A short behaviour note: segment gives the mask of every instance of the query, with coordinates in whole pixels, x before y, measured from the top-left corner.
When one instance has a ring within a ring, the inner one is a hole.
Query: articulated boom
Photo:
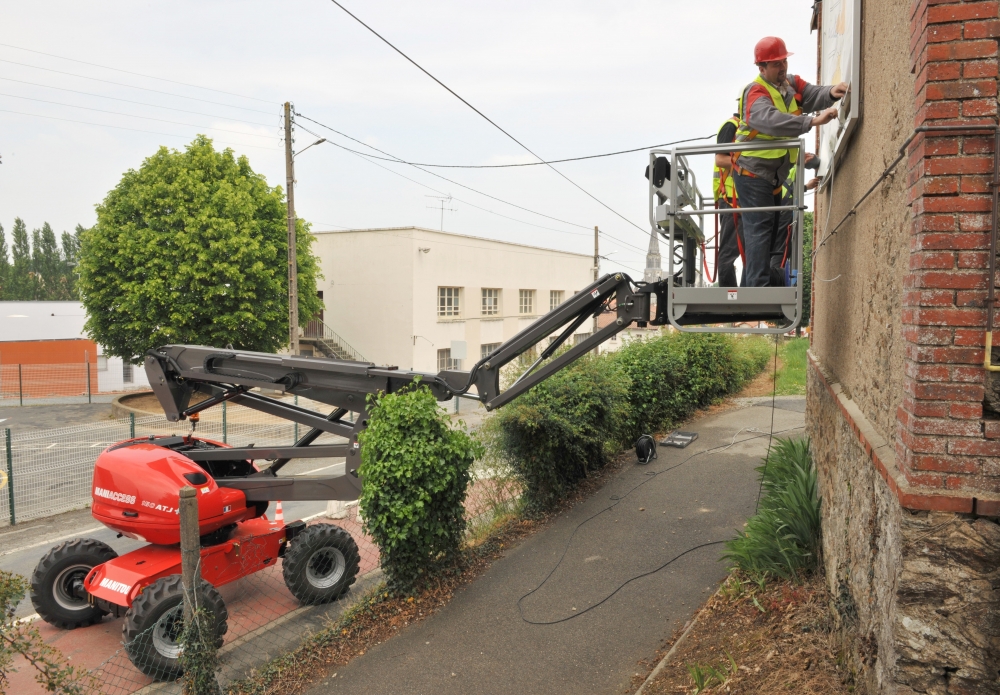
[[[169,421],[180,421],[227,400],[311,428],[291,446],[202,448],[184,452],[187,457],[201,462],[266,459],[275,461],[268,469],[244,476],[215,478],[220,486],[243,490],[249,502],[275,500],[354,500],[360,495],[361,485],[357,473],[360,462],[358,435],[367,425],[367,395],[382,392],[393,393],[418,381],[429,387],[438,400],[445,401],[460,395],[477,398],[490,410],[502,406],[634,323],[660,325],[668,322],[661,310],[650,322],[651,294],[660,294],[659,308],[665,306],[665,283],[636,285],[625,273],[607,274],[502,344],[469,371],[447,370],[432,374],[367,363],[310,357],[287,356],[201,346],[168,345],[149,352],[144,363],[149,381]],[[346,474],[320,477],[276,477],[277,472],[292,458],[346,457]],[[535,362],[508,390],[500,391],[500,369],[556,332],[560,335],[542,350]],[[540,367],[588,320],[608,309],[617,311],[617,320]],[[298,395],[334,407],[327,416],[250,390],[258,388]],[[324,432],[345,437],[346,443],[314,444]],[[195,392],[207,395],[206,399],[191,405]]]

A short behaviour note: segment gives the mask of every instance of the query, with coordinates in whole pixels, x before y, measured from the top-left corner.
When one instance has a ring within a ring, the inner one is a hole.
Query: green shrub
[[[431,575],[450,564],[456,555],[465,529],[464,502],[472,464],[483,448],[464,431],[451,428],[448,416],[439,408],[435,398],[427,387],[418,385],[406,391],[369,397],[370,408],[368,428],[359,435],[363,460],[358,472],[364,477],[360,506],[366,532],[371,535],[380,551],[381,565],[391,592],[406,593],[415,590]]]
[[[724,557],[734,566],[754,577],[773,575],[784,577],[795,577],[800,571],[814,569],[818,565],[820,545],[820,499],[818,495],[816,471],[811,459],[808,439],[777,439],[764,463],[757,469],[762,477],[763,496],[757,513],[750,518],[745,529],[734,539],[727,542]]]
[[[221,695],[222,691],[218,683],[217,674],[220,668],[215,627],[215,617],[212,612],[203,607],[197,607],[185,623],[181,636],[181,643],[183,647],[179,659],[183,672],[184,692],[190,695]]]
[[[642,433],[660,431],[728,393],[738,390],[767,364],[771,344],[762,338],[736,338],[714,334],[684,334],[671,332],[649,340],[631,342],[615,353],[586,357],[542,383],[497,412],[483,428],[489,455],[509,466],[523,485],[527,513],[537,513],[551,507],[591,472],[603,467],[612,455],[629,445]]]
[[[624,442],[622,436],[628,416],[628,377],[606,359],[588,355],[569,368],[562,370],[500,410],[486,422],[483,433],[491,454],[510,468],[523,485],[525,512],[530,515],[544,510],[563,497],[582,479],[605,464]]]

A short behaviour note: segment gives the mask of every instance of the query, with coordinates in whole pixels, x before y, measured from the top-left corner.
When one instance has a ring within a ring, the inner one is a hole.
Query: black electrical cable
[[[203,90],[216,92],[245,99],[257,101],[265,103],[273,103],[271,101],[221,90],[150,75],[135,72],[81,60],[75,59],[4,43],[0,43],[0,46],[47,56],[59,59],[123,73],[146,78],[153,79]]]
[[[330,0],[337,6],[413,65],[430,78],[518,145],[586,195],[615,215],[645,233],[644,229],[627,218],[584,189],[546,161],[470,103],[441,81],[351,12],[336,0]]]
[[[775,343],[774,364],[772,382],[771,422],[769,430],[773,432],[775,408],[776,402],[776,383],[777,371],[778,345],[780,336],[776,336]],[[764,464],[755,505],[755,515],[759,509],[759,503],[762,492],[763,484],[766,474],[772,442],[772,435],[769,435],[767,452],[764,459]]]
[[[636,575],[623,582],[612,592],[595,604],[566,617],[551,621],[533,621],[524,617],[522,605],[523,600],[540,590],[553,575],[563,562],[579,529],[590,521],[616,506],[633,492],[658,476],[681,467],[700,455],[728,449],[736,442],[711,448],[693,454],[679,463],[659,471],[646,472],[647,479],[634,486],[622,495],[609,497],[614,503],[596,512],[577,524],[569,538],[558,561],[542,581],[535,588],[524,594],[517,601],[519,615],[523,622],[534,625],[551,625],[569,621],[578,617],[603,604],[630,583],[640,578],[656,573],[685,555],[703,547],[725,543],[726,540],[711,541],[688,548],[658,567]],[[767,437],[796,430],[803,429],[804,425],[785,429],[775,433],[768,433]],[[761,434],[739,441],[744,442],[766,436]]]

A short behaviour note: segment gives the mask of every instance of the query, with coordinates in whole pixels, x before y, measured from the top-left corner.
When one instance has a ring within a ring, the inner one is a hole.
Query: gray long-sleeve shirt
[[[781,112],[772,102],[770,98],[760,97],[755,100],[751,106],[747,122],[751,128],[763,134],[779,137],[796,138],[810,130],[812,117],[807,115],[796,115]],[[800,105],[803,114],[819,111],[831,106],[838,100],[831,96],[829,86],[819,86],[806,83],[798,77],[789,75],[785,84],[777,89],[784,99],[786,106],[790,107],[796,91],[791,85],[796,84],[800,87],[802,99]],[[785,181],[794,162],[786,154],[783,158],[771,159],[741,156],[738,161],[738,166],[761,178],[771,181],[776,186]],[[758,83],[752,82],[745,89],[743,95],[745,104],[751,89]]]

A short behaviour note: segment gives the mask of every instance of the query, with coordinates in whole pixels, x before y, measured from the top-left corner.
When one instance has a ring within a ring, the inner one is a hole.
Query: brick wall
[[[1000,423],[983,411],[986,381],[983,365],[992,200],[990,186],[993,168],[993,134],[955,134],[924,133],[915,137],[907,164],[908,198],[913,210],[909,270],[905,278],[902,317],[905,346],[904,396],[897,412],[896,464],[912,486],[968,498],[970,512],[990,513],[990,509],[972,509],[976,496],[1000,491]],[[911,19],[911,63],[915,81],[916,126],[997,123],[997,40],[1000,36],[1000,3],[921,0],[913,4]],[[992,503],[992,514],[1000,513],[1000,504]]]

